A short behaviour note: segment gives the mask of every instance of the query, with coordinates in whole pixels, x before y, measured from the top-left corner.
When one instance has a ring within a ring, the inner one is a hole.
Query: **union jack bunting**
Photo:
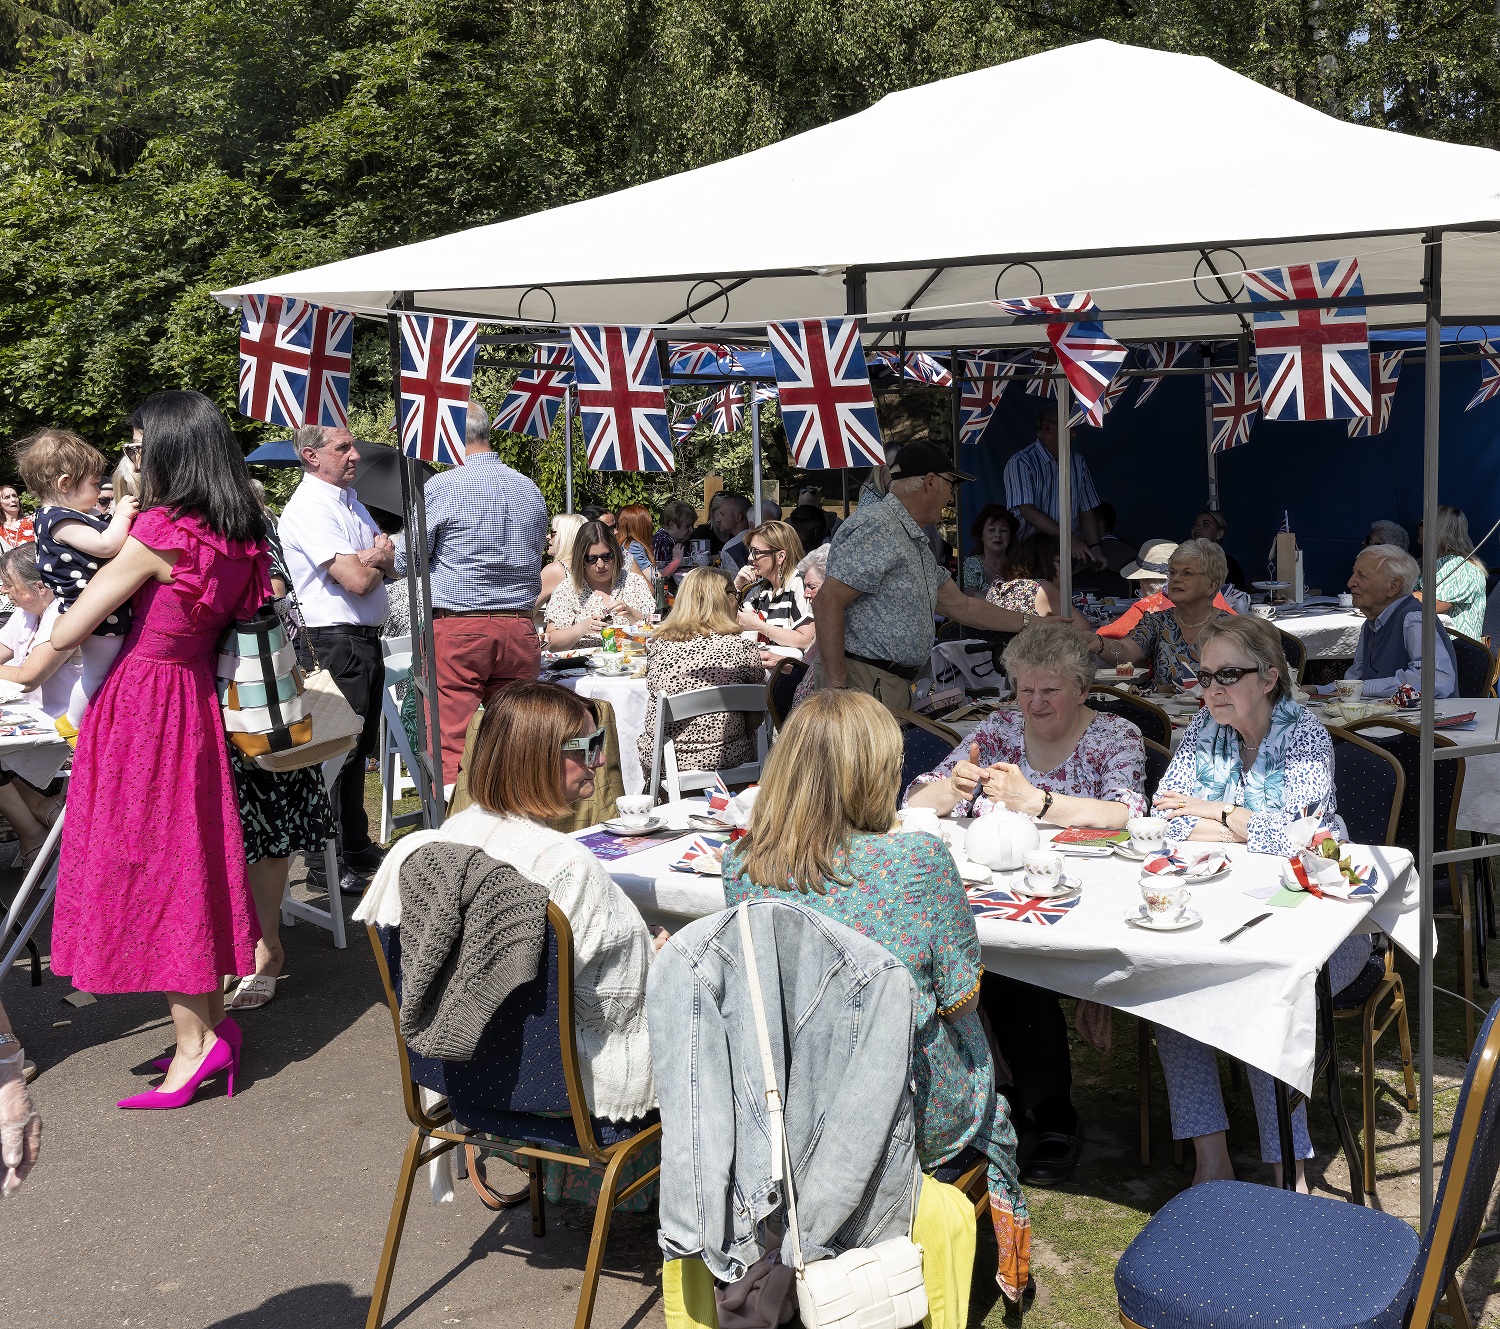
[[[1067,898],[1049,899],[1028,897],[999,888],[969,890],[968,897],[972,913],[978,918],[1004,920],[1043,926],[1052,926],[1064,920],[1072,909],[1076,907],[1082,897],[1077,894]]]
[[[1466,407],[1467,411],[1482,403],[1493,399],[1500,394],[1500,355],[1494,354],[1494,346],[1486,340],[1482,345],[1483,358],[1480,362],[1481,372],[1481,381],[1479,389]]]
[[[1243,281],[1252,303],[1266,307],[1253,315],[1255,344],[1266,417],[1273,420],[1350,419],[1371,414],[1370,366],[1366,312],[1360,303],[1330,308],[1278,311],[1274,306],[1289,301],[1340,298],[1358,301],[1364,296],[1357,260],[1350,258],[1246,272]]]
[[[242,304],[240,338],[239,411],[246,416],[294,429],[309,421],[331,427],[347,428],[347,416],[353,316],[296,299],[271,296],[250,296]]]
[[[963,373],[959,409],[959,440],[961,444],[977,443],[992,418],[995,409],[1006,388],[1008,375],[1001,377],[997,375],[998,365],[985,360],[966,359],[962,361]]]
[[[707,404],[711,432],[715,434],[729,434],[735,432],[741,427],[745,406],[745,396],[743,386],[738,383],[731,383],[709,398]]]
[[[873,352],[871,358],[884,366],[897,377],[937,386],[950,386],[952,382],[951,372],[931,355],[915,351],[901,352],[893,350],[878,350]]]
[[[1220,452],[1247,442],[1261,404],[1259,382],[1256,370],[1245,372],[1216,373],[1209,376],[1213,423],[1212,452]]]
[[[1017,364],[1017,370],[1029,369],[1031,373],[1024,384],[1024,391],[1027,395],[1051,397],[1055,398],[1058,394],[1057,379],[1053,376],[1057,366],[1057,356],[1051,347],[1037,348],[1030,352],[1029,360],[1023,359]]]
[[[1046,332],[1069,383],[1085,410],[1086,418],[1097,427],[1102,426],[1104,394],[1122,366],[1127,352],[1125,347],[1108,336],[1098,320],[1075,322],[1048,322]],[[1078,292],[1051,296],[997,300],[992,303],[1006,312],[1018,317],[1066,313],[1080,314],[1097,313],[1097,306],[1088,292]],[[1034,380],[1026,389],[1034,395],[1042,395],[1041,381]],[[1048,379],[1045,384],[1050,395],[1056,395],[1055,380]]]
[[[524,371],[513,380],[508,393],[494,419],[494,427],[546,440],[550,437],[558,412],[566,398],[568,387],[572,380],[572,347],[559,345],[544,345],[537,348],[532,362],[537,368]]]
[[[690,342],[669,344],[668,359],[669,372],[674,375],[709,375],[739,372],[741,368],[733,347],[723,344]]]
[[[775,403],[779,400],[777,388],[774,384],[758,383],[754,389],[754,399],[763,404]]]
[[[1112,381],[1101,402],[1102,415],[1107,415],[1128,390],[1131,384],[1131,379],[1117,377]],[[1102,426],[1102,418],[1097,425],[1089,416],[1088,412],[1080,402],[1074,406],[1070,416],[1070,429],[1087,423],[1097,428]]]
[[[403,453],[424,461],[456,465],[464,463],[465,429],[477,342],[477,321],[404,313],[400,316],[401,352],[400,436]]]
[[[1394,394],[1405,350],[1387,352],[1370,351],[1370,360],[1372,412],[1370,416],[1351,419],[1348,424],[1349,438],[1366,437],[1384,432],[1389,424]]]
[[[794,465],[807,469],[882,465],[884,454],[857,319],[842,318],[768,324],[767,333],[775,367],[781,414]]]
[[[588,325],[571,328],[577,393],[589,465],[596,470],[652,471],[669,472],[674,469],[672,437],[653,331],[649,328]]]
[[[1159,371],[1180,365],[1195,345],[1192,341],[1173,341],[1146,344],[1143,349],[1148,370]],[[1136,403],[1137,408],[1144,404],[1163,380],[1160,372],[1153,372],[1141,379],[1142,388]]]

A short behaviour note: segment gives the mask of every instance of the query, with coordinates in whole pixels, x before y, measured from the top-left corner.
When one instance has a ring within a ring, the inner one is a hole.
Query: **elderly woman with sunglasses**
[[[614,531],[601,521],[588,521],[578,531],[573,541],[569,574],[553,592],[545,607],[546,640],[549,649],[558,650],[601,645],[604,625],[624,626],[649,620],[656,609],[653,590],[639,572],[624,566],[621,550]]]
[[[1276,629],[1253,617],[1228,617],[1207,624],[1200,639],[1201,665],[1197,675],[1206,704],[1190,724],[1154,798],[1157,811],[1170,819],[1168,839],[1245,844],[1254,852],[1286,856],[1294,847],[1287,836],[1290,822],[1316,815],[1342,836],[1344,830],[1336,814],[1332,744],[1324,727],[1290,696],[1290,673]],[[1235,1178],[1226,1143],[1227,1120],[1219,1084],[1216,1054],[1207,1046],[1159,1024],[1156,1039],[1168,1087],[1174,1138],[1194,1140],[1197,1157],[1194,1183]],[[1280,1185],[1280,1147],[1272,1080],[1264,1072],[1248,1069],[1264,1161],[1272,1164]],[[1357,977],[1372,950],[1368,935],[1349,938],[1329,959],[1332,987],[1336,993]],[[1298,1189],[1306,1191],[1304,1160],[1312,1156],[1304,1106],[1292,1117]]]

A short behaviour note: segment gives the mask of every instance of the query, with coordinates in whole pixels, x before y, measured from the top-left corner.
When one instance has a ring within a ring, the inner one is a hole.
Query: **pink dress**
[[[159,507],[138,516],[131,535],[157,552],[180,551],[170,584],[148,581],[133,597],[134,620],[123,650],[83,716],[63,830],[52,940],[52,969],[89,993],[177,991],[197,995],[216,989],[225,974],[254,972],[254,945],[260,933],[246,871],[239,812],[215,683],[216,646],[230,621],[250,614],[270,595],[267,546],[219,538],[194,516],[175,520]]]

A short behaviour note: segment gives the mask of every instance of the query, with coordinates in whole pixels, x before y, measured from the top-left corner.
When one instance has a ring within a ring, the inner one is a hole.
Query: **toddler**
[[[112,518],[95,515],[108,458],[72,431],[49,427],[17,444],[17,461],[24,483],[41,505],[33,520],[39,573],[66,613],[101,567],[121,551],[138,507],[135,498],[127,495],[117,500]],[[83,672],[75,687],[65,716],[56,721],[60,733],[72,740],[89,699],[102,682],[119,653],[131,622],[128,603],[109,615],[81,646]]]

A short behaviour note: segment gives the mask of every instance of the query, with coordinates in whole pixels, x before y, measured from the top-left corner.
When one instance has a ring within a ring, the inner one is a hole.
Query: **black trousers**
[[[1057,1131],[1071,1135],[1076,1129],[1076,1114],[1071,1103],[1071,1062],[1066,1020],[1060,1006],[1060,994],[987,971],[982,977],[980,999],[999,1048],[1011,1068],[1014,1085],[1002,1091],[1009,1100],[1018,1129],[1024,1113],[1031,1112],[1040,1131]]]
[[[309,628],[308,634],[320,665],[327,669],[345,699],[364,722],[357,746],[345,761],[333,792],[342,849],[353,853],[371,845],[368,817],[364,807],[365,770],[367,759],[376,752],[385,672],[377,629],[340,627]]]

